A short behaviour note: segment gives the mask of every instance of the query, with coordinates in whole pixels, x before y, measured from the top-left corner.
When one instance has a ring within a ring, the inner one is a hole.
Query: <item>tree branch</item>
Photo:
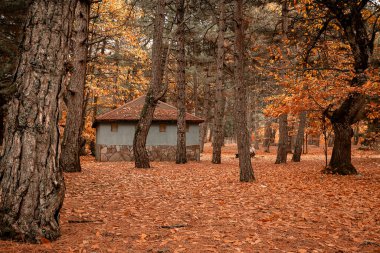
[[[311,43],[307,48],[307,50],[304,57],[304,63],[306,63],[307,65],[310,55],[311,51],[313,50],[323,33],[325,32],[329,24],[333,18],[331,17],[329,17],[324,23],[324,24],[320,30],[319,31],[315,38],[311,41]]]

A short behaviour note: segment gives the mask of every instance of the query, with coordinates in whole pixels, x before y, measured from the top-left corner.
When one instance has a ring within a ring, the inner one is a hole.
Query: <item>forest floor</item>
[[[46,241],[40,245],[19,244],[14,242],[0,241],[0,252],[150,252],[154,253],[185,252],[374,252],[380,252],[380,154],[376,152],[353,150],[353,162],[361,174],[354,176],[324,175],[320,173],[325,161],[320,148],[309,148],[309,154],[303,155],[301,163],[288,162],[284,165],[275,165],[275,147],[271,147],[271,154],[264,154],[260,149],[252,160],[256,179],[254,183],[239,183],[238,160],[234,158],[236,146],[228,145],[223,149],[223,164],[217,165],[211,163],[211,148],[208,144],[201,158],[201,162],[193,162],[183,165],[177,165],[171,162],[153,162],[153,169],[143,170],[133,168],[133,163],[128,162],[108,163],[99,163],[88,157],[83,158],[83,173],[65,174],[67,192],[61,215],[62,236],[55,242]]]

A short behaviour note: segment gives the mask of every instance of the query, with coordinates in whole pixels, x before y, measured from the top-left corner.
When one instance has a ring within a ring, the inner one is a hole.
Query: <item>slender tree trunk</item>
[[[259,150],[260,147],[259,146],[259,124],[258,109],[258,93],[256,89],[254,89],[253,92],[254,92],[253,101],[251,102],[254,106],[253,105],[252,128],[253,126],[254,143],[253,143],[255,150]],[[255,79],[256,83],[258,83],[259,79]]]
[[[217,69],[216,92],[215,96],[216,104],[215,102],[214,121],[214,125],[213,129],[214,133],[213,144],[213,148],[212,163],[219,164],[221,163],[221,150],[223,145],[224,139],[223,116],[224,118],[224,96],[223,92],[224,90],[224,77],[223,73],[224,57],[224,42],[225,20],[225,4],[224,0],[219,0],[219,13],[218,36],[217,47],[218,45],[217,54]]]
[[[294,152],[292,157],[292,161],[296,162],[300,162],[301,158],[303,144],[304,138],[304,134],[306,123],[306,118],[307,114],[306,111],[302,111],[300,114],[299,119],[299,124],[296,141],[295,144]]]
[[[0,238],[38,243],[43,237],[52,240],[56,239],[60,236],[59,219],[59,213],[63,202],[65,189],[62,171],[59,167],[59,130],[58,126],[59,114],[59,103],[58,98],[62,89],[62,83],[66,72],[65,65],[68,53],[68,44],[76,1],[62,0],[51,1],[43,0],[37,0],[32,2],[29,8],[26,21],[22,52],[15,78],[15,83],[17,87],[17,95],[10,101],[6,123],[4,144],[5,150],[0,162]]]
[[[288,134],[288,129],[287,114],[282,114],[279,118],[279,139],[277,155],[276,162],[274,163],[278,164],[282,163],[286,163],[287,159],[289,137]],[[287,35],[289,23],[288,14],[288,0],[284,0],[282,3],[282,36],[285,41],[287,39]]]
[[[73,68],[74,68],[67,91],[66,97],[65,99],[67,107],[67,117],[61,149],[60,166],[65,172],[81,172],[80,160],[81,140],[81,134],[83,127],[83,115],[84,93],[86,78],[87,54],[87,46],[88,30],[90,6],[90,2],[86,0],[78,0],[75,12],[75,19],[73,29]]]
[[[254,132],[254,146],[255,150],[259,150],[260,149],[259,144],[259,135],[258,128],[257,117],[255,120],[253,134]]]
[[[259,120],[257,112],[257,102],[256,104],[256,109],[254,115],[254,125],[253,123],[254,129],[253,131],[254,135],[254,146],[255,150],[259,150],[260,149],[259,142],[260,138],[259,137]],[[257,97],[256,98],[257,100]]]
[[[213,130],[211,126],[212,124],[211,118],[208,124],[208,131],[207,142],[212,142],[213,138],[214,131]]]
[[[333,147],[334,143],[335,135],[334,137],[333,133],[330,133],[328,137],[328,147]]]
[[[359,123],[357,123],[355,124],[354,133],[354,140],[353,144],[356,145],[358,145],[360,133],[359,132]]]
[[[279,118],[279,140],[278,147],[277,156],[275,164],[286,163],[287,159],[287,153],[288,137],[287,114],[281,114]]]
[[[95,153],[95,149],[94,149],[92,151],[91,140],[86,139],[83,134],[84,131],[86,127],[86,122],[88,105],[90,100],[90,94],[91,94],[89,90],[85,88],[84,95],[84,100],[82,110],[81,127],[80,132],[81,134],[79,138],[80,140],[80,156],[83,156],[88,154],[88,152],[86,150],[86,145],[88,142],[91,153],[94,150],[94,155]]]
[[[250,143],[247,125],[247,91],[243,76],[244,72],[244,40],[243,17],[243,0],[235,0],[235,8],[234,13],[235,23],[235,37],[234,46],[235,64],[234,75],[235,97],[235,128],[237,135],[237,142],[239,159],[240,177],[240,182],[250,182],[255,180],[250,155]]]
[[[163,45],[163,32],[165,13],[165,0],[158,0],[156,8],[156,14],[154,22],[153,47],[152,50],[152,79],[140,117],[140,119],[137,125],[134,137],[133,146],[133,150],[136,168],[150,168],[149,158],[146,149],[146,140],[153,117],[156,106],[159,100],[165,93],[166,89],[161,87],[162,85],[164,65],[166,65],[161,63],[164,55],[166,60],[166,54],[164,54]]]
[[[264,141],[263,142],[264,152],[269,153],[270,151],[270,146],[272,135],[271,120],[269,119],[267,119],[265,123]]]
[[[207,131],[210,118],[210,106],[211,108],[210,101],[210,84],[207,82],[203,82],[204,86],[204,98],[203,113],[203,117],[205,120],[200,126],[200,152],[203,152],[204,148],[204,144],[206,141],[207,135]]]
[[[185,9],[185,0],[177,0],[177,41],[178,45],[177,62],[177,106],[178,110],[177,127],[177,139],[176,162],[178,164],[182,164],[187,163],[186,150],[186,108],[185,104],[186,96],[186,89],[185,70],[186,66],[185,57],[185,25],[184,21]]]
[[[93,99],[94,106],[93,109],[93,122],[94,122],[98,114],[98,102],[99,98],[98,95],[94,94]]]
[[[199,85],[198,78],[197,67],[195,67],[195,70],[193,74],[193,92],[194,110],[194,115],[199,116],[199,108],[198,95],[198,91]]]

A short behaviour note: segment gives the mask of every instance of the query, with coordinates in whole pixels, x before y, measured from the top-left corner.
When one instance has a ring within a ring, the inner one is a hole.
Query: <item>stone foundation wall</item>
[[[121,145],[106,145],[96,144],[96,152],[95,156],[97,161],[134,161],[133,150],[133,146]],[[152,161],[175,161],[176,157],[176,146],[161,146],[147,146],[147,151],[151,162]],[[193,145],[191,146],[187,146],[187,159],[190,161],[200,161],[200,149],[199,145]]]

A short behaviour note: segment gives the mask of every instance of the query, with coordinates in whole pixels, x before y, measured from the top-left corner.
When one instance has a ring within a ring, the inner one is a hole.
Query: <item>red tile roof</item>
[[[126,104],[104,114],[97,116],[94,124],[101,122],[128,121],[138,121],[140,117],[141,110],[145,102],[145,95],[138,98],[127,103]],[[177,108],[169,104],[159,101],[155,110],[153,118],[153,121],[177,121]],[[186,113],[186,122],[198,123],[202,123],[204,120],[192,114]]]

